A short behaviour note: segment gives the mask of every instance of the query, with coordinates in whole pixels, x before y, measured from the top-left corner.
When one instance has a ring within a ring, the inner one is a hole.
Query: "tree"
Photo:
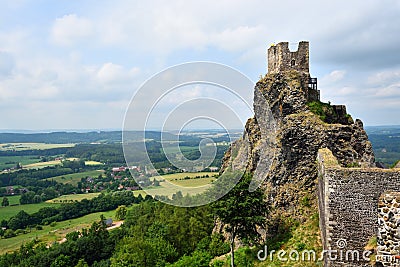
[[[127,207],[124,205],[119,206],[116,210],[116,212],[115,216],[117,220],[124,220],[126,217],[127,211]]]
[[[77,265],[74,266],[76,267],[89,267],[89,266],[85,260],[84,259],[80,259],[77,264]]]
[[[237,237],[241,239],[241,241],[249,243],[257,241],[261,237],[257,231],[257,226],[263,226],[267,210],[263,192],[259,188],[252,192],[248,190],[252,176],[249,174],[245,174],[234,188],[227,194],[219,200],[213,203],[212,206],[215,214],[226,226],[225,230],[230,234],[229,240],[230,244],[231,262],[231,266],[234,267],[234,250],[235,240]]]
[[[2,204],[1,205],[5,207],[8,206],[9,206],[9,201],[7,197],[4,197],[2,201]]]

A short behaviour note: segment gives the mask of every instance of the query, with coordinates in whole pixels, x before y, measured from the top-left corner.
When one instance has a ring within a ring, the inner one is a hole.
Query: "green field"
[[[43,162],[38,162],[26,165],[24,165],[22,164],[24,169],[37,169],[46,167],[51,166],[53,166],[61,164],[61,161],[59,160],[55,160],[51,161]]]
[[[48,178],[45,180],[53,180],[57,182],[67,184],[71,184],[75,186],[81,181],[81,178],[91,177],[96,178],[105,171],[99,170],[93,170],[95,171],[90,171],[78,173],[69,174],[65,175]]]
[[[60,197],[45,201],[48,203],[66,203],[71,202],[80,201],[84,199],[88,199],[89,200],[94,198],[98,196],[101,193],[88,193],[84,194],[73,194],[60,196]]]
[[[11,168],[16,166],[17,163],[22,163],[20,164],[25,165],[39,162],[40,160],[38,156],[4,156],[0,157],[0,170]]]
[[[50,245],[50,244],[54,242],[61,241],[66,235],[68,233],[90,227],[91,224],[95,221],[100,221],[100,215],[103,214],[107,218],[113,218],[114,221],[115,210],[110,211],[94,213],[78,218],[55,223],[57,224],[53,227],[49,226],[43,226],[43,229],[41,230],[32,229],[30,233],[20,235],[7,239],[0,239],[0,254],[4,254],[4,253],[17,250],[23,244],[35,239],[39,239],[40,241]]]
[[[182,179],[186,177],[194,178],[197,176],[204,176],[209,175],[207,176],[211,177],[215,175],[218,175],[218,172],[194,172],[192,173],[186,172],[182,173],[177,173],[164,175],[160,177],[156,177],[159,178],[157,179],[162,178],[169,181],[172,180],[178,179]]]
[[[178,173],[166,175],[162,176],[162,178],[171,183],[178,186],[187,187],[198,187],[205,186],[209,184],[215,180],[216,178],[212,176],[219,174],[215,172],[197,172],[195,173]],[[196,178],[197,175],[197,177],[205,176],[208,175],[209,177],[200,178]],[[191,177],[188,180],[187,177]]]
[[[20,199],[20,195],[15,195],[13,196],[6,196],[8,200],[10,205],[18,205],[20,204],[19,199]],[[4,198],[0,197],[1,200]]]
[[[173,184],[184,187],[198,187],[207,185],[213,182],[216,178],[201,178],[197,179],[192,179],[173,181],[169,181]]]
[[[165,145],[162,149],[165,154],[175,153],[187,151],[192,151],[198,150],[198,147],[184,146],[179,146],[173,145],[175,146]]]
[[[30,204],[20,205],[14,206],[0,207],[0,221],[4,219],[6,220],[17,214],[19,211],[23,210],[28,213],[30,214],[36,212],[40,209],[44,207],[54,207],[59,205],[60,204],[56,204],[43,202],[44,203]]]
[[[137,196],[140,194],[144,197],[147,193],[147,192],[152,195],[162,195],[170,197],[178,191],[182,191],[183,195],[189,194],[190,195],[195,195],[203,192],[211,186],[211,182],[215,180],[216,178],[212,176],[219,174],[216,172],[197,172],[193,173],[178,173],[161,176],[153,177],[161,182],[159,187],[157,187],[146,189],[146,193],[144,190],[140,190],[134,191],[134,195]],[[194,178],[197,176],[204,176],[206,175],[210,176],[206,178]],[[186,177],[190,177],[192,179],[183,179]]]
[[[74,144],[57,144],[37,143],[3,143],[1,144],[0,145],[0,150],[5,151],[10,151],[35,150],[43,150],[55,148],[72,147],[76,145]]]

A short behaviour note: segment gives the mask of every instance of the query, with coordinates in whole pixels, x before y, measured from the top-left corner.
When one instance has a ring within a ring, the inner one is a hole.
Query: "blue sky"
[[[361,118],[366,125],[391,125],[400,124],[400,24],[400,2],[395,0],[310,1],[79,1],[2,0],[0,11],[0,99],[1,129],[98,129],[121,128],[125,112],[131,98],[143,82],[153,75],[172,65],[190,61],[213,61],[235,67],[255,82],[261,74],[266,74],[266,50],[271,43],[290,41],[292,50],[296,48],[295,43],[302,40],[310,41],[310,67],[312,75],[318,77],[322,99],[336,104],[346,104],[353,117]]]

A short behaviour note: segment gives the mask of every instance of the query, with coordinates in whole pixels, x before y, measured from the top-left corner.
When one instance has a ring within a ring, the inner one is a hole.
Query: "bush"
[[[202,251],[197,251],[197,250],[193,252],[191,256],[185,256],[181,257],[178,261],[173,264],[166,266],[173,267],[189,267],[187,266],[194,267],[208,267],[212,257],[208,252]]]
[[[239,248],[235,254],[235,265],[243,267],[253,267],[255,258],[253,254],[253,253],[249,247],[241,247],[243,248]],[[228,258],[228,259],[230,263],[230,255]]]
[[[4,233],[4,238],[10,238],[16,236],[14,231],[11,229],[7,229]]]
[[[225,263],[223,262],[225,261],[220,260],[217,260],[213,261],[210,265],[210,267],[223,267]]]
[[[15,232],[15,235],[25,234],[25,231],[21,229],[17,229]]]

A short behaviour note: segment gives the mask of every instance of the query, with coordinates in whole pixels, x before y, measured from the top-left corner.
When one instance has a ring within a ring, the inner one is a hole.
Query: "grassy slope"
[[[0,150],[6,151],[9,150],[14,150],[18,151],[27,150],[42,150],[54,148],[72,147],[76,145],[74,144],[55,144],[37,143],[4,143],[0,144]]]
[[[58,205],[60,204],[56,204],[43,202],[44,203],[30,204],[20,205],[14,206],[0,207],[0,221],[4,219],[6,219],[6,220],[15,215],[20,211],[23,210],[28,213],[30,214],[36,212],[40,209],[44,207],[55,207],[53,206]]]
[[[22,165],[26,165],[36,163],[40,161],[40,159],[34,156],[4,156],[0,157],[0,170],[4,169],[9,168],[15,167],[17,163],[21,163]]]
[[[45,180],[53,180],[57,182],[67,184],[71,184],[75,186],[81,181],[81,178],[92,177],[97,177],[105,171],[97,170],[93,170],[95,171],[89,171],[78,173],[69,174],[65,175],[48,178]]]
[[[27,242],[36,238],[45,243],[50,244],[54,242],[62,240],[66,235],[66,234],[71,232],[76,231],[89,227],[94,221],[98,221],[100,219],[100,215],[103,214],[107,218],[114,218],[115,210],[110,211],[94,213],[78,218],[64,221],[56,223],[55,227],[48,226],[44,226],[42,230],[32,229],[30,233],[24,234],[14,237],[7,239],[0,239],[0,254],[4,254],[4,253],[17,250],[21,245]]]
[[[80,201],[84,199],[88,199],[89,200],[94,198],[98,196],[101,193],[88,193],[84,194],[75,194],[65,195],[46,201],[48,203],[54,203],[69,202]]]

